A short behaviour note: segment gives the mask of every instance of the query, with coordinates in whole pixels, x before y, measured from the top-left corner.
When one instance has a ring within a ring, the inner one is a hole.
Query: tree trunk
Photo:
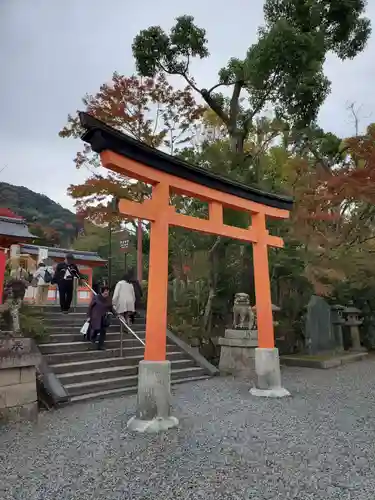
[[[232,133],[229,132],[230,138],[231,148],[233,152],[239,154],[243,154],[244,150],[244,134],[237,131],[235,131]]]
[[[209,251],[210,270],[209,285],[209,291],[204,313],[203,320],[203,325],[205,333],[209,333],[212,328],[212,316],[213,302],[215,298],[216,294],[217,284],[217,265],[218,251],[221,238],[217,237],[213,245]]]

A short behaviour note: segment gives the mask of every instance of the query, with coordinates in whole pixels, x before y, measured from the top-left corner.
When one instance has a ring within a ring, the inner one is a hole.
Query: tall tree
[[[168,35],[160,26],[153,26],[140,32],[134,39],[133,52],[138,70],[143,76],[151,77],[163,73],[182,76],[224,123],[230,136],[233,150],[243,154],[246,139],[251,131],[255,117],[270,103],[278,116],[299,129],[308,126],[316,120],[319,109],[329,92],[330,83],[322,71],[327,54],[332,52],[342,59],[352,58],[362,51],[370,35],[370,21],[363,16],[366,5],[366,0],[266,0],[264,5],[265,25],[259,29],[258,41],[250,46],[244,59],[233,58],[219,72],[219,80],[210,88],[201,88],[190,73],[190,62],[194,57],[205,58],[209,56],[205,30],[194,24],[194,17],[185,15],[178,18]],[[232,87],[230,99],[225,99],[218,89]]]

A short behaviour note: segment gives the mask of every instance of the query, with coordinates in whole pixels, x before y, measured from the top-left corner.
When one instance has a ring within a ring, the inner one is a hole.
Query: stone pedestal
[[[255,396],[280,398],[281,397],[290,396],[290,392],[281,386],[281,379],[279,353],[277,348],[257,348],[255,351],[255,367],[257,378],[257,382],[256,387],[250,389],[250,393]]]
[[[128,421],[128,429],[139,432],[157,432],[169,429],[178,425],[179,421],[170,414],[171,406],[170,402],[171,398],[170,391],[170,361],[141,361],[139,364],[137,410],[136,415]]]
[[[340,353],[344,351],[343,330],[342,328],[345,323],[342,312],[346,307],[336,304],[331,306],[331,321],[332,319],[333,330],[336,346],[335,350]]]
[[[257,331],[230,329],[225,330],[225,337],[220,337],[218,343],[221,347],[219,367],[220,372],[233,375],[239,377],[254,379],[255,377],[255,349],[258,344],[257,335]]]
[[[345,308],[343,312],[344,317],[346,317],[346,324],[349,328],[351,337],[351,346],[350,351],[359,352],[364,352],[366,351],[361,344],[359,327],[363,324],[363,318],[359,317],[362,315],[360,309],[355,307],[352,301],[350,301],[348,307]]]
[[[36,366],[39,358],[32,353],[31,340],[23,338],[0,339],[0,423],[3,422],[27,420],[36,420],[38,415],[38,409],[36,383]]]
[[[366,352],[367,350],[361,345],[360,336],[359,325],[357,324],[353,324],[353,323],[349,325],[352,343],[352,347],[350,349],[351,352]]]

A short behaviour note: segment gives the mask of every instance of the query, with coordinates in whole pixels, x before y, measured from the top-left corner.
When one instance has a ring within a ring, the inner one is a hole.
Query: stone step
[[[98,392],[101,392],[105,390],[119,389],[123,388],[136,387],[137,385],[138,375],[129,375],[131,376],[126,376],[102,380],[92,380],[87,382],[83,382],[63,385],[65,389],[70,396],[74,396]]]
[[[92,393],[102,392],[107,390],[118,389],[129,387],[137,388],[138,380],[138,375],[130,375],[125,376],[100,380],[92,380],[84,382],[65,384],[64,387],[70,396],[74,396]],[[188,368],[184,369],[171,370],[171,380],[177,380],[183,378],[187,378],[205,375],[201,367],[190,367]]]
[[[91,343],[92,347],[90,350],[81,350],[69,351],[63,350],[58,351],[54,350],[46,355],[47,362],[50,364],[54,364],[77,361],[102,359],[120,356],[120,349],[119,347],[112,349],[108,348],[104,351],[97,350]],[[144,347],[141,345],[133,347],[123,347],[123,357],[136,356],[144,356]],[[167,344],[167,352],[174,352],[179,349],[175,345]],[[41,351],[43,347],[41,344]]]
[[[75,342],[68,342],[46,343],[40,344],[40,349],[42,354],[55,354],[60,353],[71,352],[88,351],[97,349],[97,345],[92,343],[88,341],[79,341]],[[136,338],[132,337],[127,337],[123,339],[123,348],[134,347],[140,347],[144,348]],[[107,340],[105,343],[105,349],[113,349],[120,348],[120,340]]]
[[[98,400],[107,398],[112,397],[119,397],[129,395],[133,395],[137,393],[137,386],[132,386],[123,388],[106,390],[79,395],[71,397],[70,403],[74,403],[87,402],[93,400]],[[204,375],[198,376],[184,378],[170,381],[173,386],[174,385],[185,383],[192,383],[207,379],[209,376]]]
[[[59,334],[75,334],[80,333],[80,330],[84,323],[84,322],[77,324],[64,324],[52,325],[44,324],[45,328],[45,332],[50,335]],[[107,328],[107,332],[120,332],[120,323],[113,323]],[[145,331],[145,324],[137,324],[135,325],[130,325],[131,329],[136,332],[141,331]],[[126,329],[124,327],[124,332]]]
[[[78,313],[72,312],[68,313],[70,314],[54,313],[44,314],[43,316],[47,322],[51,323],[56,322],[70,322],[68,321],[77,322],[81,322],[86,320],[87,316],[87,311]],[[145,317],[135,317],[134,322],[136,324],[145,324]],[[117,321],[114,317],[112,321]]]
[[[138,375],[138,365],[126,366],[116,365],[118,366],[107,366],[96,369],[88,370],[70,371],[59,375],[59,379],[64,386],[80,383],[87,382],[94,380],[101,381],[103,380]],[[172,370],[176,371],[180,369],[194,368],[195,366],[194,361],[187,359],[183,359],[183,360],[172,362]]]
[[[81,342],[83,339],[83,335],[75,330],[75,333],[68,333],[50,334],[44,339],[40,342],[40,345],[48,344],[53,343],[60,343]],[[118,330],[113,332],[107,332],[106,337],[106,342],[108,341],[121,340],[121,334]],[[131,333],[125,332],[123,334],[123,340],[130,339],[134,338]],[[136,331],[137,336],[143,340],[145,339],[145,331]]]
[[[85,371],[117,366],[138,366],[139,362],[143,360],[143,354],[138,355],[130,355],[122,358],[118,356],[98,359],[86,359],[54,364],[50,364],[51,369],[57,374],[71,372]],[[167,359],[172,362],[179,361],[186,359],[186,353],[176,350],[171,352],[167,353]],[[98,351],[101,353],[104,351]]]
[[[71,385],[94,382],[101,383],[106,380],[111,380],[130,377],[137,376],[138,372],[138,366],[115,366],[113,367],[109,367],[98,369],[79,372],[75,372],[60,374],[58,376],[60,381],[67,390]]]
[[[39,309],[41,311],[45,314],[54,313],[61,313],[60,305],[58,303],[54,304],[49,304],[41,307],[35,305],[31,305],[31,307],[35,307],[35,309]],[[86,312],[88,307],[88,305],[79,305],[75,307],[71,306],[71,312]]]
[[[124,396],[133,395],[137,393],[137,386],[132,386],[128,387],[124,387],[116,389],[104,390],[97,392],[93,392],[72,396],[70,400],[70,404],[75,403],[86,402],[94,400],[98,400],[108,398]],[[68,402],[64,405],[69,404]]]

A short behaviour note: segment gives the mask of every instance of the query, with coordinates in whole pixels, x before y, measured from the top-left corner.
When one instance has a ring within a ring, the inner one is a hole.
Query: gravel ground
[[[332,371],[286,368],[283,373],[284,384],[294,396],[280,400],[257,399],[249,396],[248,385],[231,379],[218,378],[181,386],[174,390],[174,414],[180,418],[180,427],[160,435],[129,434],[125,425],[135,408],[135,397],[121,398],[77,405],[41,415],[38,425],[2,428],[0,432],[0,498],[4,500],[113,500],[117,499],[132,500],[181,500],[310,499],[374,499],[375,481],[375,394],[374,390],[375,360],[367,360]]]

